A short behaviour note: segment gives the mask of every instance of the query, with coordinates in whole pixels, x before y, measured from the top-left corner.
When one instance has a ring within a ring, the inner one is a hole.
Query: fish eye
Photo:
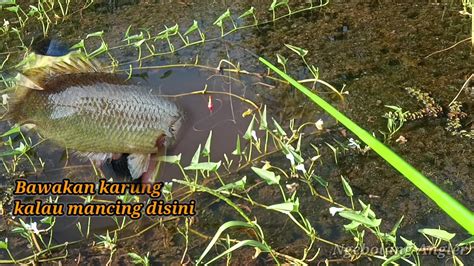
[[[171,133],[175,133],[175,128],[171,126],[169,129],[169,130]]]

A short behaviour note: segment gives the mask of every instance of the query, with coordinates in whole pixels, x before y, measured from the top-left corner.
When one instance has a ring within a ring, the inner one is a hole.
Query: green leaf
[[[174,164],[179,164],[181,159],[181,153],[177,155],[162,156],[158,157],[159,162],[160,161],[169,163]]]
[[[260,242],[253,240],[244,240],[240,241],[236,244],[220,254],[215,257],[211,260],[204,264],[206,265],[210,265],[217,260],[222,257],[233,252],[238,249],[245,246],[249,246],[254,248],[256,249],[258,253],[263,252],[271,252],[271,249],[266,245]]]
[[[107,44],[103,41],[102,40],[101,46],[91,53],[87,56],[92,58],[97,56],[107,51],[108,49],[108,48]]]
[[[359,225],[360,227],[361,223],[353,221],[352,222],[346,225],[344,225],[342,226],[346,229],[344,230],[350,231],[356,229]]]
[[[264,180],[265,180],[268,185],[279,184],[280,178],[280,176],[279,175],[275,175],[273,172],[263,169],[255,167],[251,167],[251,168],[258,176]]]
[[[376,227],[380,225],[381,223],[381,219],[370,219],[359,213],[352,211],[345,210],[337,213],[342,217],[362,224],[368,227]]]
[[[272,210],[275,210],[282,213],[286,214],[290,214],[292,212],[298,212],[299,210],[299,200],[298,198],[293,202],[288,202],[277,204],[272,205],[265,208]]]
[[[84,51],[85,47],[84,39],[81,40],[81,41],[77,43],[72,46],[71,46],[70,50],[81,49],[83,49]]]
[[[0,158],[3,157],[7,157],[16,155],[20,155],[24,153],[23,152],[18,150],[13,150],[9,151],[0,153]]]
[[[396,236],[397,231],[400,226],[402,221],[403,221],[404,217],[403,215],[393,227],[391,231],[390,230],[390,234],[393,236]]]
[[[298,137],[297,147],[296,147],[295,151],[300,153],[301,151],[301,143],[303,138],[302,137]]]
[[[252,5],[252,7],[246,11],[241,15],[240,14],[239,18],[243,18],[249,16],[254,15],[255,11],[255,9]]]
[[[198,23],[195,19],[193,22],[193,23],[186,31],[183,35],[186,36],[191,33],[198,29],[199,28]]]
[[[367,205],[359,199],[358,198],[359,204],[360,204],[362,208],[364,213],[368,215],[365,216],[372,218],[376,218],[376,216],[374,212],[370,209],[370,205],[371,204]]]
[[[376,235],[385,242],[387,243],[391,243],[395,245],[396,243],[396,237],[389,234],[385,233],[376,232]]]
[[[137,47],[137,48],[141,46],[141,45],[147,40],[144,39],[140,40],[136,42],[133,43],[133,46]]]
[[[6,10],[12,12],[17,13],[19,9],[19,6],[13,6],[5,8]]]
[[[321,177],[316,175],[312,175],[313,179],[315,179],[318,183],[324,187],[328,187],[328,182],[324,179]]]
[[[243,178],[235,182],[230,183],[223,186],[217,189],[217,191],[228,191],[236,189],[237,190],[241,191],[245,190],[246,180],[247,182],[247,178],[245,175]]]
[[[236,146],[235,150],[231,153],[234,155],[242,155],[240,142],[240,138],[237,134]]]
[[[352,197],[353,196],[353,192],[349,184],[343,176],[341,174],[341,179],[343,184],[343,188],[345,192],[345,193],[348,197]]]
[[[252,118],[252,119],[244,135],[243,134],[243,138],[247,140],[251,140],[252,138],[252,134],[255,118],[255,114]]]
[[[286,66],[286,64],[288,60],[288,59],[279,54],[276,54],[277,58],[277,62],[283,66]]]
[[[392,256],[382,263],[383,266],[395,264],[394,262],[404,257],[410,256],[412,254],[417,251],[417,247],[416,246],[413,242],[402,237],[400,237],[405,243],[407,246],[397,251],[397,253]]]
[[[289,44],[285,44],[285,46],[297,54],[301,57],[303,58],[303,57],[307,55],[308,51],[302,48],[294,46]]]
[[[131,258],[133,263],[136,264],[141,264],[143,261],[142,257],[139,255],[135,253],[128,253],[128,254]]]
[[[401,240],[407,245],[407,247],[411,248],[415,248],[416,250],[416,246],[413,241],[405,239],[404,237],[400,236]]]
[[[304,159],[294,150],[292,146],[289,146],[292,148],[288,149],[289,153],[291,153],[293,156],[295,160],[296,164],[300,164],[304,162]]]
[[[168,195],[172,193],[172,189],[173,183],[171,182],[166,182],[164,183],[163,192],[164,194],[168,194]]]
[[[265,104],[263,111],[260,116],[261,117],[260,122],[259,130],[260,128],[260,130],[264,130],[268,129],[267,116],[267,111],[266,106]]]
[[[203,150],[201,154],[205,157],[209,157],[210,156],[211,148],[212,131],[212,129],[209,133],[209,135],[206,142]]]
[[[269,11],[271,11],[275,10],[276,7],[283,5],[287,5],[289,0],[273,0],[273,1],[269,9]]]
[[[167,30],[169,35],[173,35],[177,34],[179,29],[179,25],[177,24],[176,23],[173,27],[169,28],[167,28]]]
[[[274,124],[276,128],[276,133],[277,131],[278,135],[283,136],[287,136],[286,132],[283,129],[277,122],[273,117],[272,119]]]
[[[195,153],[192,158],[191,163],[191,165],[194,165],[199,163],[200,156],[201,152],[201,145],[200,143]]]
[[[216,244],[222,233],[228,229],[233,228],[252,228],[256,227],[251,223],[238,221],[230,221],[221,225],[213,237],[204,251],[199,258],[196,263],[196,265],[199,265],[200,263],[215,244]]]
[[[168,39],[169,37],[168,31],[164,30],[166,31],[163,31],[158,34],[157,35],[154,39],[155,41],[157,40],[161,40]]]
[[[418,232],[423,234],[431,236],[448,242],[453,238],[454,238],[456,234],[447,232],[447,231],[439,229],[434,229],[426,228],[424,229],[419,229]]]
[[[127,40],[129,36],[132,25],[130,24],[127,29],[125,33],[124,34],[125,39],[123,40]]]
[[[98,32],[91,33],[86,36],[86,40],[87,39],[91,37],[102,37],[104,33],[104,31],[96,31]]]
[[[0,250],[4,249],[3,250],[9,249],[8,248],[8,243],[4,241],[0,241]]]
[[[18,151],[22,153],[23,154],[27,152],[30,148],[30,146],[28,145],[26,145],[22,142],[20,142],[19,147],[15,148],[15,151]]]
[[[312,74],[314,78],[315,79],[319,79],[319,68],[314,66],[315,65],[311,65],[310,67],[310,71]]]
[[[173,27],[169,28],[166,25],[164,30],[160,32],[159,32],[155,38],[155,40],[158,39],[168,39],[170,35],[171,36],[177,34],[179,28],[178,24],[175,24]]]
[[[472,244],[474,243],[474,236],[471,236],[471,237],[462,241],[459,244],[455,245],[459,247],[467,245]]]
[[[226,12],[225,12],[217,19],[216,20],[213,24],[214,25],[218,25],[216,26],[222,27],[223,25],[223,20],[229,17],[230,17],[231,14],[229,9],[227,9]]]
[[[11,232],[14,233],[20,234],[27,233],[27,230],[25,228],[21,227],[15,227],[17,228],[13,228]]]
[[[1,135],[0,136],[0,137],[4,137],[19,133],[20,131],[20,126],[15,126],[13,127],[9,130]]]
[[[401,112],[402,110],[402,108],[398,106],[385,105],[385,107],[389,108],[397,112]]]
[[[16,0],[0,0],[0,6],[7,5],[12,5],[16,4]]]
[[[217,162],[203,162],[195,164],[191,164],[191,165],[184,168],[186,170],[198,170],[209,171],[213,172],[217,171],[221,164],[221,161]]]
[[[44,224],[51,225],[53,221],[53,216],[48,216],[44,217],[44,218],[39,221]]]

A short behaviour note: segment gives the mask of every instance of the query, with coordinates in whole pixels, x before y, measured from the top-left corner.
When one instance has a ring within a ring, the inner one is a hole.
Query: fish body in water
[[[159,96],[151,94],[149,89],[141,86],[125,84],[111,74],[99,73],[66,74],[45,83],[47,90],[30,90],[23,96],[22,100],[13,106],[13,119],[22,124],[29,123],[34,124],[41,135],[66,147],[80,151],[93,152],[124,153],[155,153],[158,145],[167,147],[173,143],[175,134],[181,118],[180,111],[176,104]],[[48,89],[51,85],[55,89]]]
[[[183,112],[175,103],[161,96],[152,94],[151,89],[146,87],[130,84],[115,74],[101,72],[92,64],[80,59],[74,59],[67,62],[56,63],[52,66],[28,71],[22,75],[8,115],[15,122],[21,124],[34,124],[38,132],[45,138],[57,143],[62,146],[79,152],[96,161],[101,161],[118,157],[122,154],[130,154],[128,161],[130,172],[133,178],[137,178],[150,169],[150,154],[156,154],[172,145],[175,141],[183,120]]]

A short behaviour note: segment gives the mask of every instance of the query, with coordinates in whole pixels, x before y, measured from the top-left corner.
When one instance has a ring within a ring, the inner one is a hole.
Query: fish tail
[[[28,89],[22,86],[17,86],[14,88],[14,92],[7,93],[2,95],[2,99],[3,103],[2,107],[0,111],[0,121],[12,120],[17,123],[21,124],[26,119],[24,110],[23,105],[24,107],[24,99],[27,93]]]

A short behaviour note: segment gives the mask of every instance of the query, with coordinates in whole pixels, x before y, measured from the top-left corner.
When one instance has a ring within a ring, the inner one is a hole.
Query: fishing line
[[[192,126],[192,130],[196,132],[203,132],[208,130],[207,128],[205,129],[199,129],[199,124],[203,123],[204,121],[208,120],[218,114],[221,109],[223,108],[223,104],[221,99],[215,99],[215,101],[219,103],[219,104],[218,108],[207,116],[195,122]],[[219,121],[212,124],[211,125],[209,128],[209,130],[211,130],[215,128],[219,125],[221,124],[229,121],[234,123],[235,125],[236,123],[236,121],[231,119],[226,119]]]
[[[231,96],[229,96],[229,99],[231,111],[233,121],[235,121],[235,116]],[[229,83],[228,89],[229,87],[229,93],[232,93],[232,86],[231,75],[229,71],[228,73]],[[230,54],[229,56],[229,51],[227,45],[225,45],[226,54],[229,61],[231,61]]]

